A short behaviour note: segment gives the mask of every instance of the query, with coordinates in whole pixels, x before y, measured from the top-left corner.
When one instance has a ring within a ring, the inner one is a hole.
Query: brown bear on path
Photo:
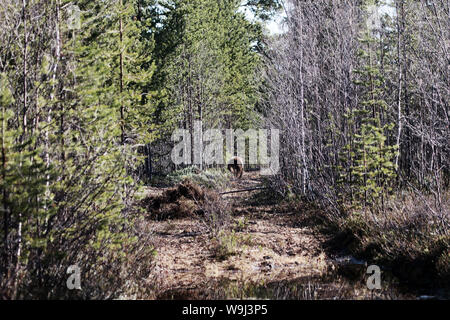
[[[243,160],[239,157],[236,156],[232,157],[228,163],[228,169],[235,177],[239,179],[242,177],[243,173]]]

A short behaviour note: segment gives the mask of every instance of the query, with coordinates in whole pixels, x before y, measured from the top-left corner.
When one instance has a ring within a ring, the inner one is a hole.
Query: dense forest
[[[74,298],[107,299],[121,296],[147,298],[156,285],[143,281],[152,271],[158,250],[140,203],[150,187],[168,181],[180,172],[209,177],[215,174],[214,188],[223,191],[217,181],[226,177],[224,166],[202,163],[191,166],[171,162],[171,151],[176,143],[172,135],[176,129],[186,129],[192,139],[198,122],[201,130],[254,129],[274,128],[280,130],[279,171],[263,178],[264,187],[280,202],[306,206],[325,231],[339,236],[338,240],[354,252],[412,273],[406,266],[417,266],[416,278],[424,274],[444,284],[450,280],[449,228],[450,200],[450,107],[449,102],[450,40],[450,3],[444,0],[339,1],[317,0],[100,0],[0,0],[0,184],[1,230],[0,297],[4,299]],[[71,291],[66,288],[67,268],[77,264],[83,271],[82,291]],[[223,221],[226,209],[216,196],[205,210]],[[283,26],[278,34],[268,31],[267,22],[282,16]],[[225,161],[234,154],[232,150],[224,150]],[[307,213],[293,209],[300,216]],[[194,140],[187,143],[193,150]]]

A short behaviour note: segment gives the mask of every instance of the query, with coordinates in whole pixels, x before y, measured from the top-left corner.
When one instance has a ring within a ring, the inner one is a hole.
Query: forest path
[[[154,273],[152,281],[161,293],[157,298],[193,298],[188,292],[194,292],[204,297],[212,283],[219,281],[237,281],[241,284],[246,283],[263,283],[277,281],[291,280],[302,277],[313,277],[322,275],[329,265],[328,258],[321,245],[323,239],[312,230],[297,223],[296,215],[277,211],[280,207],[270,203],[262,190],[249,191],[251,192],[230,193],[222,196],[224,200],[229,202],[232,208],[232,231],[226,234],[220,234],[213,237],[207,231],[205,224],[198,218],[189,218],[167,221],[152,221],[150,226],[154,233],[154,239],[157,252]],[[246,172],[242,179],[233,181],[227,191],[262,187],[262,180],[258,172]]]

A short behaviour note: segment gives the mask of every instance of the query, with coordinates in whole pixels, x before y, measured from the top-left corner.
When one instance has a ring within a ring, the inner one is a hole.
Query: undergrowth
[[[303,223],[307,223],[331,237],[327,244],[330,250],[345,252],[390,269],[393,274],[405,283],[413,286],[422,287],[429,285],[436,285],[446,287],[450,287],[450,234],[449,230],[450,194],[448,193],[439,206],[431,197],[419,199],[410,194],[397,199],[391,199],[384,211],[358,210],[343,210],[338,214],[312,203],[307,204],[299,202],[291,203],[290,210],[298,210]]]

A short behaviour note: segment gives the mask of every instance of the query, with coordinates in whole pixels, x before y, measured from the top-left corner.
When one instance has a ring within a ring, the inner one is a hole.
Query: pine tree
[[[13,277],[13,291],[12,296],[16,296],[18,276],[21,264],[26,264],[32,250],[42,248],[45,244],[45,240],[37,227],[48,217],[48,211],[43,210],[45,198],[44,196],[46,176],[52,168],[47,168],[39,155],[41,150],[34,147],[35,141],[33,137],[24,139],[22,130],[13,126],[14,113],[12,108],[14,100],[5,74],[0,74],[0,104],[1,112],[0,116],[1,128],[0,138],[1,148],[0,187],[1,188],[0,201],[2,207],[3,221],[2,237],[3,241],[2,252],[3,261],[2,266],[6,276]]]
[[[192,1],[175,0],[162,2],[161,13],[164,17],[159,24],[155,35],[157,68],[153,84],[160,97],[155,115],[155,120],[166,142],[175,128],[183,128],[189,130],[192,138],[194,121],[202,121],[204,128],[240,128],[245,130],[258,124],[260,119],[256,108],[259,96],[258,68],[261,62],[255,45],[261,37],[261,26],[257,23],[249,22],[239,9],[240,1],[233,0],[221,1],[196,0]]]
[[[56,27],[47,36],[52,40],[45,54],[39,52],[38,79],[34,96],[27,99],[35,105],[35,126],[25,134],[12,113],[8,92],[2,82],[2,125],[2,141],[4,158],[2,176],[2,202],[7,213],[4,218],[4,246],[10,254],[6,265],[12,273],[17,262],[28,270],[28,294],[47,294],[58,296],[64,288],[66,266],[76,263],[85,268],[96,260],[101,259],[99,266],[108,266],[107,257],[121,260],[124,246],[134,241],[127,232],[134,219],[126,215],[127,206],[139,184],[129,175],[139,163],[136,146],[151,139],[151,94],[144,89],[152,75],[152,42],[142,36],[145,21],[138,21],[133,1],[122,2],[108,1],[100,3],[81,1],[76,2],[83,14],[82,30],[69,30],[59,15],[52,15],[63,7],[63,3],[56,1],[48,4],[49,21]],[[97,278],[103,273],[93,269],[86,277]]]
[[[351,143],[345,146],[340,158],[344,164],[338,168],[341,170],[339,184],[350,184],[351,201],[357,205],[372,205],[384,208],[384,200],[391,190],[392,182],[396,175],[394,161],[398,147],[386,145],[387,136],[394,127],[394,123],[382,123],[383,116],[387,108],[387,104],[383,99],[383,78],[378,66],[379,52],[375,47],[376,40],[370,29],[365,29],[364,35],[360,40],[362,47],[359,54],[363,67],[354,71],[358,78],[355,82],[362,90],[364,96],[359,109],[346,114],[350,128],[349,132],[353,133],[353,138]]]

